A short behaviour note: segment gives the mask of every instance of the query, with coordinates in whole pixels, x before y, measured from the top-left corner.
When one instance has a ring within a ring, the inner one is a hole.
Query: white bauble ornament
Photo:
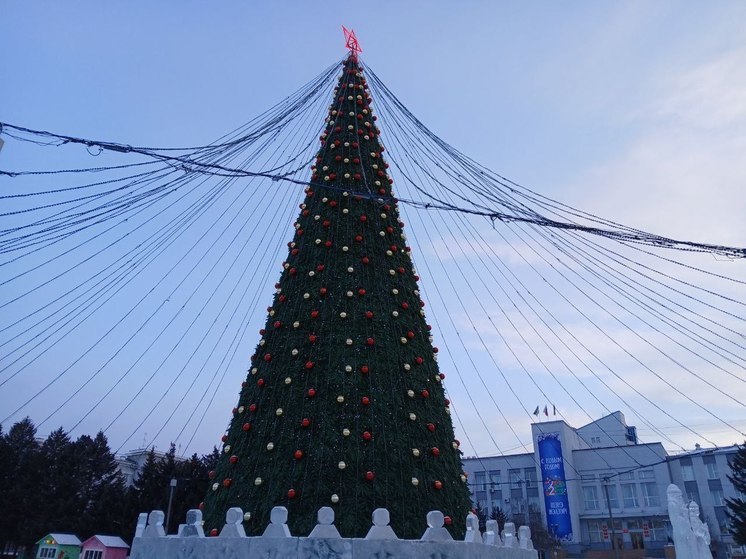
[[[339,496],[336,494],[332,494],[331,498],[331,502],[335,504],[339,502]]]
[[[338,403],[344,403],[344,396],[341,395],[336,398],[338,399],[336,399]]]
[[[246,512],[243,517],[244,519],[244,521],[250,521],[252,517],[252,516],[251,512]]]
[[[271,442],[269,442],[266,446],[266,450],[271,451],[274,449],[274,444]]]
[[[350,435],[350,430],[346,428],[342,431],[343,436],[347,437],[348,436]]]
[[[340,461],[338,464],[338,469],[343,470],[346,468],[346,464],[344,461]]]
[[[345,371],[349,373],[350,372],[352,372],[352,366],[350,365],[346,365],[345,367]]]
[[[255,486],[259,486],[261,485],[263,481],[261,477],[256,477],[254,481]]]
[[[411,480],[412,485],[414,486],[418,486],[419,484],[419,482],[418,478],[414,477],[412,477]]]
[[[276,412],[275,412],[278,417],[283,415],[283,409],[281,408],[277,408]]]
[[[347,313],[343,311],[344,312],[340,312],[339,317],[343,319],[347,317]]]
[[[286,377],[284,380],[284,381],[286,385],[290,385],[292,383],[292,379],[290,377]]]
[[[213,483],[212,486],[212,490],[215,491],[219,488],[219,484],[217,483]]]
[[[298,349],[293,349],[291,352],[291,353],[293,356],[297,356],[298,354]]]

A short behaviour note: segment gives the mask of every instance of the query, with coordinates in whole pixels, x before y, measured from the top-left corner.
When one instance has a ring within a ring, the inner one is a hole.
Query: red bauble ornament
[[[438,448],[437,447],[433,447],[431,450],[431,454],[436,457],[440,456],[440,452]]]
[[[360,220],[362,222],[366,222],[367,220],[367,216],[365,215],[361,215]]]
[[[361,402],[364,406],[368,406],[370,404],[370,400],[369,397],[366,396],[361,398]]]
[[[281,287],[281,284],[280,283],[276,283],[274,286],[276,290],[277,289]]]
[[[315,397],[316,393],[316,390],[312,388],[310,388],[307,392],[308,397],[312,398]]]
[[[289,274],[292,276],[296,275],[297,271],[294,267],[289,269]]]
[[[230,463],[233,464],[237,463],[238,461],[238,456],[234,455],[232,455],[229,459]]]
[[[332,246],[332,242],[328,240],[324,243],[326,248],[330,248]]]
[[[370,432],[366,431],[362,434],[362,438],[367,441],[369,441],[372,439],[372,435]]]
[[[366,256],[361,259],[362,263],[368,265],[370,261],[368,257]]]
[[[356,235],[354,239],[357,242],[362,242],[363,238],[361,235]]]
[[[335,200],[333,200],[329,202],[330,207],[332,207],[332,208],[337,206],[337,201]]]
[[[301,426],[305,428],[309,427],[311,423],[310,419],[306,418],[303,418],[301,422]]]
[[[234,416],[237,412],[238,411],[236,407],[235,406],[232,410],[232,414],[233,412]]]
[[[443,373],[439,373],[439,378],[441,379],[445,379],[446,377],[447,376]]]
[[[369,367],[366,365],[362,365],[360,368],[361,373],[365,374],[369,373]]]
[[[230,487],[231,483],[232,485],[232,480],[231,478],[227,478],[223,480],[222,485],[226,488]]]
[[[424,389],[421,392],[421,396],[424,398],[428,398],[430,395],[428,390]]]
[[[383,188],[379,188],[379,194],[384,195],[386,194],[386,190]]]
[[[260,389],[261,388],[265,385],[265,383],[264,379],[261,379],[261,378],[257,380],[257,385]]]
[[[214,528],[210,530],[209,535],[212,537],[218,536],[218,532],[217,528]]]
[[[403,267],[399,267],[398,270],[399,273],[401,274],[405,274],[405,268]]]
[[[293,489],[289,489],[287,493],[288,498],[293,499],[296,497],[296,491]]]
[[[252,425],[249,423],[244,423],[242,426],[242,430],[245,432],[247,432],[251,430]]]
[[[251,404],[249,407],[249,411],[251,412],[255,412],[257,408],[257,405],[255,404]]]
[[[261,336],[262,334],[262,337],[265,333],[266,332],[265,329],[260,329],[259,332]]]
[[[204,510],[204,502],[200,502],[200,504],[198,506],[199,510]]]
[[[309,361],[305,363],[305,368],[308,370],[312,369],[314,366],[314,362],[310,361]]]
[[[321,287],[323,288],[320,288],[319,292],[321,296],[325,296],[327,293],[327,288]]]
[[[300,450],[296,450],[294,453],[294,457],[296,460],[300,460],[303,456],[303,452]]]
[[[317,340],[317,336],[313,334],[309,335],[308,339],[310,343],[315,343]]]
[[[415,336],[414,332],[410,331],[408,331],[406,335],[408,339],[413,339]]]
[[[366,340],[366,344],[369,346],[373,346],[375,344],[375,340],[373,338],[369,338]]]
[[[394,233],[393,227],[389,226],[386,228],[386,232],[389,234],[393,234],[393,231]]]
[[[213,470],[210,470],[208,473],[209,480],[210,479],[214,479],[216,474],[217,473]]]
[[[271,354],[268,353],[264,355],[264,361],[266,362],[270,362],[272,358]]]
[[[223,435],[221,438],[221,439],[222,442],[226,442],[228,440],[228,436],[227,435]]]
[[[318,318],[319,315],[319,311],[317,310],[315,310],[310,313],[311,318]]]
[[[374,317],[374,313],[371,311],[366,311],[365,313],[365,317],[369,319],[371,319]]]
[[[401,308],[406,310],[407,308],[408,310],[409,306],[407,302],[405,301],[401,303]]]
[[[452,518],[449,516],[444,516],[444,524],[447,526],[451,526],[452,524]]]
[[[415,360],[416,364],[420,365],[423,364],[424,360],[422,357],[416,357]]]
[[[438,480],[436,480],[433,484],[434,488],[437,490],[441,490],[442,488],[442,482]]]
[[[284,294],[282,295],[280,295],[278,299],[280,302],[284,302],[288,299],[287,298]]]
[[[360,288],[359,290],[358,288],[358,293],[360,296],[364,296],[366,294],[366,290],[362,288]]]
[[[427,424],[427,428],[430,432],[434,432],[436,428],[435,424],[431,423],[429,423]]]
[[[365,474],[365,479],[368,481],[372,481],[375,477],[375,473],[372,471],[367,471]]]
[[[295,256],[296,255],[299,253],[299,249],[295,248],[291,250],[291,255]]]
[[[318,272],[322,272],[325,268],[326,267],[322,264],[318,264],[320,265],[317,265],[316,269]]]

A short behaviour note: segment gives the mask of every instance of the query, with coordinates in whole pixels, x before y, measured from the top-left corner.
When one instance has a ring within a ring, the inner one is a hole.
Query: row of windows
[[[57,549],[52,547],[41,547],[38,552],[37,557],[44,559],[52,559],[55,557]]]
[[[623,523],[620,519],[615,519],[613,527],[618,539],[623,534],[625,529],[629,533],[633,548],[643,549],[645,544],[641,543],[646,539],[657,541],[666,541],[668,537],[668,529],[665,519],[652,518],[654,519],[628,519]],[[611,526],[608,521],[602,521],[588,521],[588,535],[591,543],[599,543],[611,540]]]
[[[696,478],[693,464],[691,460],[682,459],[680,462],[682,477],[684,481],[694,481]],[[719,479],[718,471],[716,462],[714,461],[714,457],[708,457],[713,459],[704,461],[704,463],[708,479]]]
[[[102,557],[102,550],[96,550],[88,549],[90,550],[86,550],[83,559],[101,559]]]
[[[623,483],[620,485],[623,508],[635,508],[640,506],[649,507],[655,507],[660,506],[660,499],[656,482],[642,482],[639,484],[640,490],[640,498],[638,498],[637,485],[633,483]],[[582,486],[584,502],[584,506],[586,510],[598,510],[603,507],[605,509],[606,502],[599,499],[599,488],[596,486]],[[612,508],[619,508],[619,500],[617,496],[617,485],[608,485],[608,505]]]
[[[536,486],[538,478],[535,468],[527,468],[523,469],[508,469],[508,483],[511,488],[521,488],[524,483],[528,487]],[[489,471],[479,471],[474,473],[475,486],[474,491],[483,491],[489,489],[500,489],[502,484],[501,470],[491,470]]]

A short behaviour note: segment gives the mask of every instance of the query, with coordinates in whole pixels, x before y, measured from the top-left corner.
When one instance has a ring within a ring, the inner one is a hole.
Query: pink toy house
[[[113,536],[94,535],[83,542],[80,555],[80,559],[126,559],[128,555],[129,547],[121,538]]]

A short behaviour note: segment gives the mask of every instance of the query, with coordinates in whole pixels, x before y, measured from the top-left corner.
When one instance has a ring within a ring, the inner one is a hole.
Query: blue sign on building
[[[569,541],[573,538],[572,526],[562,452],[561,442],[558,433],[545,433],[538,436],[537,440],[547,519],[548,530],[561,540]]]

